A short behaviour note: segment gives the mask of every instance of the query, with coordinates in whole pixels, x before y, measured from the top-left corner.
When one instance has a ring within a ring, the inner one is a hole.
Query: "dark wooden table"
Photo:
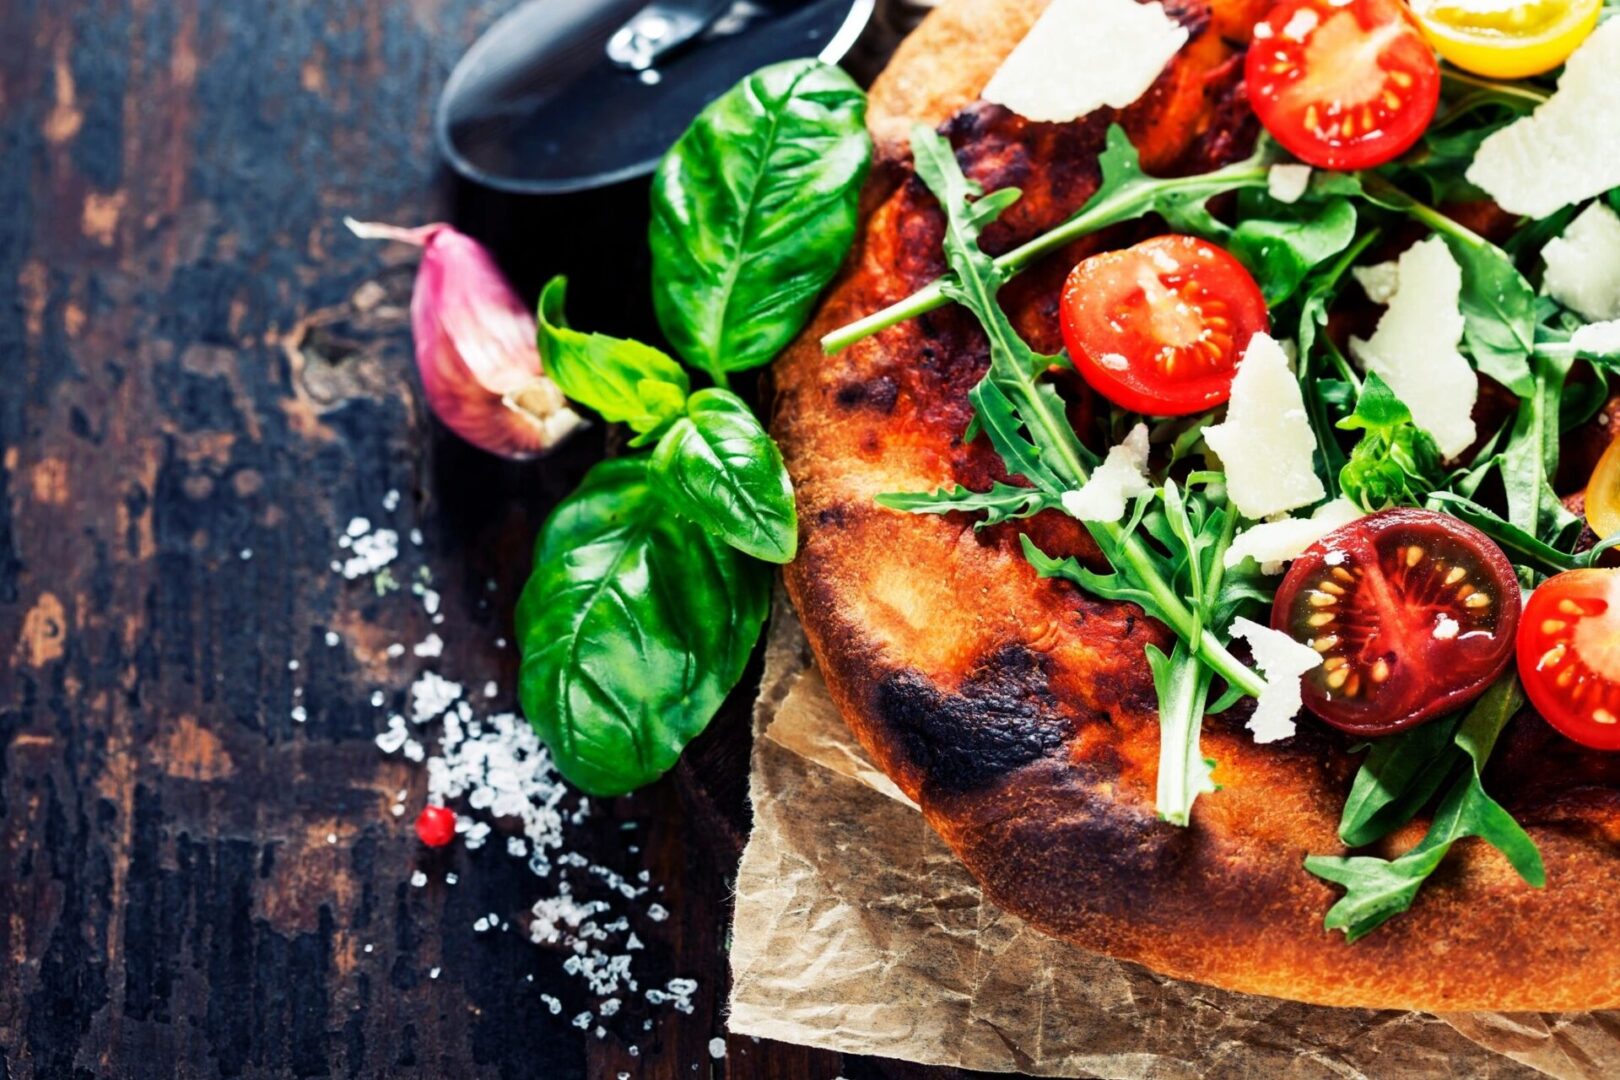
[[[745,685],[679,777],[597,811],[570,834],[570,846],[631,877],[645,868],[672,917],[635,923],[657,973],[698,979],[692,1014],[629,1005],[600,1039],[566,1022],[583,1001],[558,952],[473,925],[491,911],[517,925],[546,886],[496,846],[426,853],[408,828],[425,788],[422,768],[378,751],[376,689],[396,707],[421,664],[387,658],[387,643],[419,641],[431,628],[423,608],[331,573],[336,537],[356,514],[424,533],[409,565],[431,566],[443,599],[444,665],[472,687],[491,679],[510,700],[517,658],[500,647],[539,521],[603,450],[600,428],[541,465],[504,465],[437,430],[420,404],[402,309],[413,271],[398,253],[348,236],[342,215],[412,224],[445,216],[494,241],[526,289],[551,270],[570,269],[577,323],[645,332],[645,275],[636,190],[558,208],[457,187],[434,164],[429,111],[452,62],[508,0],[316,0],[286,5],[207,0],[5,0],[0,26],[0,760],[0,1079],[111,1076],[871,1077],[920,1075],[920,1070],[732,1036],[718,1061],[708,1043],[723,1032],[729,887],[744,828]],[[408,789],[409,815],[390,813],[398,789]],[[554,1018],[542,993],[569,1006]]]

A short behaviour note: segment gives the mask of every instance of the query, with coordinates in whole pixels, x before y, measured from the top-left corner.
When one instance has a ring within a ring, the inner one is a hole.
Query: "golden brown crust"
[[[1409,912],[1352,946],[1320,924],[1337,891],[1302,870],[1306,853],[1340,853],[1335,824],[1355,762],[1342,738],[1308,722],[1283,746],[1256,747],[1233,717],[1210,718],[1203,739],[1223,790],[1199,800],[1192,828],[1167,826],[1153,815],[1158,737],[1155,699],[1141,649],[1164,635],[1134,607],[1095,600],[1064,583],[1037,580],[1008,525],[975,532],[969,520],[905,515],[875,507],[873,495],[1003,478],[999,462],[982,444],[963,445],[968,390],[985,368],[984,338],[963,314],[945,308],[825,358],[816,343],[822,333],[901,298],[940,272],[938,207],[910,176],[902,141],[913,120],[944,125],[969,173],[991,189],[1016,183],[1026,195],[986,236],[986,247],[1003,248],[1061,219],[1089,196],[1107,116],[1067,125],[1034,125],[971,99],[1043,6],[1042,0],[949,0],[905,43],[871,93],[880,163],[865,195],[866,224],[851,263],[806,334],[778,362],[774,424],[798,492],[803,550],[786,579],[834,697],[861,743],[911,797],[998,903],[1057,936],[1182,978],[1324,1004],[1431,1009],[1582,1009],[1620,1006],[1620,755],[1584,754],[1529,715],[1509,726],[1487,782],[1534,835],[1547,863],[1549,888],[1528,889],[1492,849],[1464,840]],[[1252,140],[1229,44],[1265,3],[1170,3],[1195,37],[1147,96],[1120,116],[1153,172],[1207,168]],[[1036,347],[1051,350],[1058,276],[1074,259],[1054,258],[1003,294],[1015,321]],[[1051,553],[1096,555],[1075,523],[1041,516],[1021,524]],[[1413,843],[1418,825],[1390,838],[1391,851]]]

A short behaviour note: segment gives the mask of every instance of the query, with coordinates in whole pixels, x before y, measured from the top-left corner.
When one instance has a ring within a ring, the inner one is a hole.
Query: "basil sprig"
[[[651,452],[601,463],[544,526],[517,614],[522,706],[565,776],[588,793],[614,796],[647,784],[671,768],[682,748],[705,727],[742,671],[767,615],[771,563],[788,563],[797,551],[797,519],[792,486],[779,450],[745,401],[724,387],[726,373],[766,363],[803,325],[820,291],[842,263],[854,236],[859,189],[870,159],[862,92],[840,70],[812,60],[774,65],[752,74],[702,112],[657,169],[652,196],[653,295],[659,322],[682,360],[707,372],[719,386],[692,392],[686,370],[654,346],[570,328],[564,315],[566,280],[556,277],[541,293],[536,330],[544,367],[569,398],[634,431],[631,447],[654,446]]]
[[[817,60],[791,60],[756,71],[706,107],[661,162],[653,179],[650,235],[654,306],[661,328],[678,353],[724,386],[727,373],[765,364],[794,337],[808,319],[817,298],[846,256],[856,229],[859,192],[871,158],[871,140],[864,126],[865,96],[847,73]]]
[[[764,566],[676,515],[654,493],[645,455],[602,461],[555,511],[542,530],[535,549],[534,568],[517,607],[516,630],[522,658],[518,695],[525,713],[549,748],[560,772],[583,791],[600,796],[623,794],[654,780],[670,768],[683,747],[702,730],[740,676],[767,615],[771,576]]]
[[[1329,911],[1323,926],[1343,931],[1349,942],[1363,936],[1411,905],[1420,889],[1460,838],[1479,837],[1498,849],[1527,883],[1538,888],[1545,886],[1545,867],[1533,840],[1505,809],[1484,791],[1480,774],[1503,728],[1525,703],[1517,678],[1510,673],[1490,687],[1461,720],[1423,727],[1393,738],[1389,749],[1375,749],[1356,778],[1340,826],[1341,837],[1351,845],[1375,841],[1411,819],[1436,791],[1445,791],[1426,834],[1414,847],[1393,860],[1367,856],[1309,856],[1304,866],[1312,873],[1347,889]],[[1452,733],[1443,742],[1437,737],[1448,730]]]

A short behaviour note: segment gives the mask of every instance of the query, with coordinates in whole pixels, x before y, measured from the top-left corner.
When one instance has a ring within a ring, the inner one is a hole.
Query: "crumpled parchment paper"
[[[761,693],[755,707],[751,786],[755,825],[740,866],[731,953],[733,977],[729,1025],[734,1032],[836,1050],[990,1071],[1021,1071],[1043,1076],[1145,1078],[1268,1076],[1357,1078],[1420,1075],[1586,1078],[1620,1075],[1620,1013],[1430,1015],[1411,1012],[1334,1009],[1235,993],[1158,976],[1137,965],[1094,955],[1048,937],[984,900],[975,882],[896,786],[866,757],[842,721],[810,659],[800,626],[784,599],[777,599]]]

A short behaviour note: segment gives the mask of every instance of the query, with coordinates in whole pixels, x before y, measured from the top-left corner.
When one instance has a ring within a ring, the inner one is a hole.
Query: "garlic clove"
[[[508,284],[486,247],[445,224],[434,224],[412,229],[345,219],[349,229],[362,238],[394,240],[422,248],[423,254],[413,289],[411,312],[417,366],[429,408],[448,428],[473,445],[503,457],[522,461],[546,453],[585,422],[541,369],[534,316]]]

